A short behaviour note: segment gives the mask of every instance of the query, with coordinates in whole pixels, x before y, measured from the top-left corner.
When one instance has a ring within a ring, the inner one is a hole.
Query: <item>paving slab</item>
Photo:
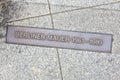
[[[91,9],[87,9],[85,10],[80,10],[68,12],[56,14],[57,15],[53,15],[54,25],[55,25],[55,29],[67,30],[74,31],[86,32],[105,33],[112,34],[114,39],[113,42],[112,53],[103,53],[86,51],[77,50],[79,51],[73,50],[59,49],[61,64],[62,68],[63,78],[65,80],[119,80],[120,76],[120,68],[119,70],[120,64],[119,66],[120,60],[120,55],[119,57],[120,48],[119,44],[120,42],[119,37],[120,33],[119,30],[120,32],[119,24],[120,26],[119,19],[119,12],[114,11],[102,10]]]
[[[60,74],[60,72],[59,67],[57,54],[56,49],[52,48],[39,47],[31,46],[24,45],[10,44],[5,43],[6,37],[5,38],[6,30],[6,25],[19,25],[27,27],[34,27],[32,26],[39,28],[52,28],[51,21],[51,20],[50,16],[45,16],[43,17],[38,17],[30,19],[14,21],[9,23],[5,23],[3,26],[1,23],[0,31],[1,29],[0,36],[1,34],[0,43],[0,76],[0,80],[59,80],[61,79]],[[26,6],[26,9],[25,8],[23,12],[19,11],[22,13],[20,15],[16,12],[15,14],[9,14],[13,17],[8,20],[10,20],[22,18],[30,16],[34,16],[38,14],[40,15],[40,13],[45,14],[47,9],[44,9],[44,6],[42,6],[38,4],[38,8],[37,9],[36,5],[27,5],[21,4],[24,6]],[[29,15],[27,14],[33,10],[33,12]],[[5,16],[0,16],[3,17],[5,20],[6,16]],[[42,10],[41,11],[39,7],[41,7]],[[18,17],[15,16],[19,15]],[[29,9],[27,9],[28,6]],[[40,11],[37,10],[39,9]],[[8,15],[7,13],[6,15]]]
[[[2,43],[1,45],[0,43],[0,54],[1,52],[0,57],[1,57],[0,60],[1,64],[0,62],[0,79],[3,80],[22,80],[20,79],[25,80],[60,80],[59,68],[56,54],[56,50],[55,49],[38,47],[28,46],[19,45],[7,44]],[[49,54],[48,52],[49,50]]]
[[[117,3],[120,3],[120,1],[118,0],[50,0],[51,8],[52,13],[63,11],[74,9],[82,8],[85,7],[83,8],[88,7],[86,8],[91,7],[97,8],[95,7],[100,8],[108,9],[112,7],[111,6],[107,7],[105,6],[109,5],[116,4],[112,6],[114,7]],[[119,6],[118,4],[117,8]]]
[[[118,54],[110,54],[89,52],[83,51],[85,52],[80,51],[72,50],[59,49],[61,63],[62,67],[63,79],[66,80],[119,80],[120,78],[120,63],[119,65],[120,61],[120,55]]]
[[[120,52],[119,48],[120,48],[119,44],[120,42],[119,38],[118,40],[120,32],[118,31],[120,30],[119,25],[120,25],[119,20],[119,12],[109,11],[99,10],[89,9],[87,10],[82,10],[69,12],[57,14],[55,15],[53,15],[54,24],[56,29],[69,30],[80,31],[85,32],[89,32],[104,33],[112,34],[113,36],[114,41],[113,42],[113,48],[112,53],[116,54]]]
[[[119,80],[120,78],[120,54],[119,56],[120,48],[120,41],[119,37],[120,33],[120,20],[119,3],[117,3],[120,0],[64,0],[50,0],[51,13],[55,13],[57,14],[53,14],[52,16],[55,29],[66,30],[74,31],[87,32],[103,33],[112,34],[113,36],[113,42],[112,53],[103,53],[87,51],[76,50],[64,49],[59,49],[56,52],[56,48],[51,48],[23,45],[7,44],[5,43],[6,25],[17,25],[29,27],[46,28],[51,28],[52,30],[52,25],[51,16],[50,15],[46,15],[44,14],[49,14],[49,10],[48,1],[46,0],[6,0],[7,1],[2,0],[0,2],[1,3],[5,3],[5,5],[5,6],[0,4],[0,58],[0,80],[55,80],[62,80],[62,78],[61,78],[63,75],[63,80]],[[97,6],[95,5],[100,5],[102,6],[91,8],[90,8],[79,10],[78,9],[79,8],[93,6]],[[110,5],[101,5],[103,4],[108,4]],[[114,3],[116,4],[109,4],[110,3]],[[77,9],[77,10],[71,10],[73,9]],[[56,13],[56,12],[62,12],[60,13]],[[8,4],[5,2],[8,1]],[[41,15],[45,15],[46,16],[41,16]],[[59,56],[57,55],[59,52]],[[62,76],[61,76],[61,72],[62,72]],[[60,60],[60,62],[57,61]],[[2,13],[4,12],[5,14]],[[61,65],[61,70],[60,68]]]
[[[81,7],[90,6],[97,5],[110,3],[114,2],[118,2],[120,0],[50,0],[50,3],[53,4],[62,5],[75,6],[83,6]]]
[[[11,15],[11,17],[10,22],[12,19],[12,21],[20,19],[22,19],[30,17],[38,16],[46,14],[50,13],[49,12],[48,4],[46,3],[47,4],[37,3],[32,2],[34,3],[31,2],[33,1],[29,2],[15,1],[8,1],[9,3],[8,7],[9,9],[9,15]],[[47,0],[43,0],[45,1]]]

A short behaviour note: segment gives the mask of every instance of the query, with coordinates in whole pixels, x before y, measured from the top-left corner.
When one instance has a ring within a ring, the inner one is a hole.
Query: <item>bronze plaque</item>
[[[9,43],[23,44],[28,45],[43,46],[47,47],[64,48],[69,49],[86,50],[90,51],[105,52],[110,53],[112,49],[112,44],[113,36],[110,34],[94,33],[89,33],[73,31],[57,30],[47,29],[33,28],[29,28],[17,26],[14,26],[10,25],[9,27],[8,25],[7,36],[6,42]]]

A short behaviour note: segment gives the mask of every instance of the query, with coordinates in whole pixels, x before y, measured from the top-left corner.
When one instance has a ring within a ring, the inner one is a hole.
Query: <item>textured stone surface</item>
[[[1,41],[5,41],[6,27],[7,24],[6,24],[9,19],[10,21],[11,16],[9,14],[8,4],[7,1],[1,0],[0,1],[0,44],[1,42]]]
[[[51,21],[50,16],[44,16],[46,17],[42,17],[36,18],[28,19],[20,21],[19,21],[8,23],[8,25],[18,25],[28,27],[33,27],[46,28],[52,28],[52,25],[50,19]],[[1,30],[1,34],[0,43],[6,42],[5,41],[5,39],[6,29],[2,28],[0,28]],[[3,36],[3,37],[2,38],[2,36]]]
[[[12,2],[12,0],[10,4],[9,2],[10,7],[9,5],[9,10],[10,10],[9,14],[12,15],[11,21],[12,20],[22,19],[30,17],[38,16],[46,14],[50,13],[49,12],[49,11],[47,3],[46,4],[38,3],[23,2],[21,0],[20,2],[16,1]]]
[[[104,6],[96,7],[97,9],[102,8],[103,9],[107,9],[115,11],[119,11],[120,9],[120,3],[115,4],[105,5]]]
[[[6,28],[5,30],[6,24],[13,25],[19,25],[28,27],[35,26],[33,27],[46,28],[52,28],[50,18],[50,16],[44,16],[46,17],[41,17],[24,20],[17,21],[9,23],[5,23],[2,27],[2,23],[0,29],[1,29],[0,34],[1,32],[0,39],[0,80],[60,80],[60,71],[59,69],[56,49],[50,48],[41,47],[29,46],[13,44],[6,44],[5,41],[5,36],[3,36],[2,38],[3,33],[5,35],[6,33]],[[29,16],[28,13],[32,12],[30,15],[31,16],[36,16],[33,14],[39,14],[37,15],[46,14],[43,12],[46,12],[48,8],[48,6],[45,10],[44,8],[41,4],[41,7],[38,3],[38,8],[36,8],[36,5],[29,5],[29,6],[25,4],[22,5],[24,6],[26,6],[26,9],[24,9],[24,12],[21,12],[21,9],[18,8],[23,6],[21,5],[19,6],[17,6],[19,3],[15,4],[17,2],[10,2],[9,7],[12,11],[6,14],[7,15],[8,15],[11,17],[10,20],[22,18],[27,17]],[[18,11],[22,13],[19,15],[19,13],[15,12],[13,10]],[[7,16],[2,16],[4,20]],[[42,8],[42,10],[38,11],[38,9]],[[18,7],[15,9],[14,7],[16,6]],[[29,9],[30,8],[31,6],[31,9]],[[28,6],[28,9],[27,8]]]
[[[47,0],[11,0],[13,1],[22,2],[35,3],[47,3]]]
[[[51,19],[49,15],[40,17],[40,14],[41,15],[48,14],[49,10],[47,0],[0,0],[0,80],[61,80],[60,71],[59,67],[57,54],[56,49],[52,48],[39,47],[23,45],[7,44],[5,42],[6,26],[7,24],[14,25],[18,25],[30,27],[48,28],[52,28]],[[62,68],[63,80],[119,80],[120,78],[120,54],[119,56],[120,48],[120,27],[119,29],[120,24],[120,20],[119,3],[115,3],[117,4],[111,4],[98,7],[90,9],[86,9],[67,12],[63,13],[55,14],[54,13],[53,18],[55,29],[70,30],[89,32],[93,32],[106,33],[113,34],[114,38],[113,45],[113,49],[111,54],[107,53],[101,53],[86,51],[73,50],[63,49],[59,49],[58,52],[60,55],[61,66]],[[57,12],[74,9],[82,7],[85,7],[98,5],[110,3],[120,1],[118,0],[50,0],[52,13]],[[9,21],[13,21],[13,22],[9,23],[6,23]],[[26,18],[28,17],[33,17],[35,18]],[[35,16],[39,15],[39,17],[35,17]],[[19,20],[18,21],[14,21],[15,20]]]
[[[18,45],[6,44],[2,43],[1,45],[0,43],[0,63],[1,61],[0,66],[0,80],[52,80],[50,79],[55,80],[60,80],[58,64],[57,60],[56,51],[55,49],[44,48],[38,47],[28,46]],[[49,54],[48,52],[49,50]]]
[[[17,21],[9,23],[9,25],[18,25],[30,27],[34,27],[45,28],[52,28],[52,25],[50,20],[51,20],[50,16],[43,16],[45,17],[41,17],[35,18],[27,19],[19,21]]]
[[[50,0],[51,4],[63,5],[74,6],[80,6],[84,7],[87,6],[91,6],[103,4],[114,2],[120,1],[118,0]]]
[[[119,21],[120,21],[119,15],[120,17],[119,12],[110,11],[98,10],[91,9],[87,9],[87,10],[76,11],[70,12],[62,13],[55,15],[53,15],[54,22],[55,28],[59,29],[68,30],[73,30],[87,32],[93,32],[104,33],[113,34],[114,38],[113,36],[114,40],[113,45],[113,51],[111,51],[115,54],[116,52],[116,54],[120,52],[120,45],[119,47],[120,43],[119,45],[120,41],[119,39],[120,31],[119,33],[120,29],[119,27],[120,25]]]
[[[100,53],[90,52],[86,52],[71,50],[67,50],[61,49],[59,50],[60,54],[61,63],[62,67],[63,75],[64,80],[119,80],[120,78],[120,55],[118,54],[110,54]]]
[[[97,8],[97,6],[100,6],[98,8],[109,9],[114,8],[120,9],[116,7],[119,7],[119,4],[116,3],[117,2],[119,3],[119,0],[50,0],[51,5],[51,9],[52,13],[63,11],[74,9],[80,8],[83,7],[87,7],[94,6],[94,8]],[[116,5],[112,4],[110,3],[115,3],[115,4]]]
[[[120,41],[119,37],[120,33],[120,27],[119,29],[120,23],[119,24],[120,19],[119,16],[119,11],[104,10],[98,9],[87,9],[85,10],[80,10],[63,13],[58,13],[60,14],[53,15],[54,24],[56,29],[69,30],[80,31],[87,32],[91,32],[106,33],[113,34],[114,42],[113,40],[113,45],[112,54],[102,53],[93,52],[83,51],[69,50],[61,49],[59,50],[61,63],[62,67],[63,75],[63,79],[66,80],[119,80],[120,76],[120,68],[119,70],[120,64],[120,58],[119,54],[120,50]],[[114,9],[112,8],[114,7],[110,8],[108,9]],[[117,7],[116,10],[118,9]]]

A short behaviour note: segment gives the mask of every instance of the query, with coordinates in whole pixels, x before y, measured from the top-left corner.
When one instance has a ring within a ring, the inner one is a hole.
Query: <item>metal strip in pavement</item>
[[[86,32],[70,31],[60,30],[54,29],[56,30],[51,29],[47,29],[33,28],[32,27],[30,28],[19,26],[17,26],[9,25],[7,29],[7,37],[6,42],[9,43],[21,44],[28,45],[39,46],[46,47],[59,48],[72,49],[79,50],[83,50],[99,52],[104,52],[111,53],[112,49],[112,47],[113,35],[111,34],[95,33]]]

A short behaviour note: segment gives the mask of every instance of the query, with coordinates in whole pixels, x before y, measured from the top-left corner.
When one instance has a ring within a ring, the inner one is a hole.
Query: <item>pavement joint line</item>
[[[58,48],[56,48],[57,55],[59,67],[61,78],[61,80],[63,80],[63,77],[61,64],[59,53]],[[51,1],[47,0],[48,1],[48,5],[51,18],[52,26],[53,29],[55,29],[54,24],[53,17],[51,11],[51,7],[50,2]]]
[[[48,0],[47,0],[48,2],[49,12],[51,19],[53,29],[54,29],[54,25],[53,18],[52,14],[51,9],[50,1]]]
[[[61,13],[69,12],[78,10],[91,9],[97,10],[101,10],[114,11],[120,11],[120,10],[110,9],[98,8],[94,8],[97,7],[105,5],[113,4],[120,3],[120,1],[116,2],[107,4],[103,4],[89,7],[83,7],[75,9],[67,10],[59,12],[54,13],[50,13],[53,15]],[[43,14],[45,15],[41,15],[30,17],[26,17],[28,18],[19,19],[6,22],[8,23],[15,22],[24,20],[36,18],[50,15],[51,14]]]
[[[65,80],[63,78],[63,73],[61,64],[59,51],[58,52],[58,48],[56,48],[58,59],[59,65],[61,76],[61,80]]]

